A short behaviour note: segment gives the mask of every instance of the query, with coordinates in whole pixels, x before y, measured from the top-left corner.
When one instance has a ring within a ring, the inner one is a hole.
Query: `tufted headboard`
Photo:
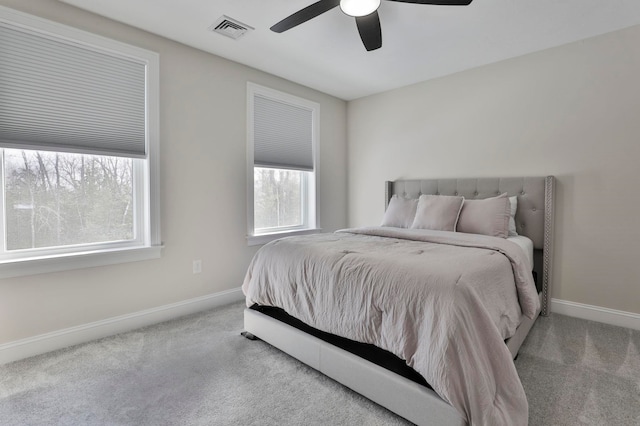
[[[548,315],[549,288],[551,277],[552,246],[553,238],[553,218],[554,214],[553,197],[555,180],[553,176],[542,177],[473,178],[405,180],[387,181],[385,188],[385,201],[387,206],[393,194],[408,198],[418,198],[422,194],[445,195],[457,195],[462,196],[466,199],[482,199],[496,196],[505,192],[510,196],[518,196],[518,206],[515,218],[517,234],[526,236],[534,242],[534,269],[541,278],[539,288],[542,293],[542,316]]]

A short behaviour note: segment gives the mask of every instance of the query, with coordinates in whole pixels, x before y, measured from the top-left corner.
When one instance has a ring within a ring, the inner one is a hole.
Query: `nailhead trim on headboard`
[[[542,295],[542,306],[541,315],[548,316],[549,302],[550,297],[549,290],[549,286],[551,281],[552,265],[553,252],[554,210],[554,188],[555,180],[553,176],[549,176],[545,178],[545,217],[544,236],[543,259]]]

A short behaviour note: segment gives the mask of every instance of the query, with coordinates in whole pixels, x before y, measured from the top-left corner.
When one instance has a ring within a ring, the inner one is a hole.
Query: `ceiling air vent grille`
[[[225,15],[223,15],[214,23],[208,28],[209,30],[223,35],[229,37],[233,39],[237,39],[241,37],[249,31],[254,30],[254,28],[247,25],[229,17]]]

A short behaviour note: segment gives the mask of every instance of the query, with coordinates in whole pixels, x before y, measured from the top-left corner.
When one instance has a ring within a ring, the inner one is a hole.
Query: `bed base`
[[[371,400],[395,413],[420,426],[463,426],[467,423],[454,408],[439,397],[434,391],[389,371],[379,366],[257,311],[247,308],[244,312],[244,326],[246,331]]]
[[[438,396],[433,390],[390,371],[380,366],[304,332],[296,328],[253,309],[246,308],[244,312],[244,331],[242,335],[251,340],[260,339],[275,347],[400,416],[420,426],[463,426],[468,424],[453,407]],[[514,336],[507,340],[506,344],[513,358],[517,357],[519,349],[540,313],[539,310],[532,320],[524,316]]]
[[[516,330],[513,336],[506,341],[506,344],[514,360],[517,356],[520,348],[528,334],[538,317],[541,313],[541,310],[538,310],[532,319],[522,315],[520,324]],[[542,300],[542,295],[540,292],[539,296]]]

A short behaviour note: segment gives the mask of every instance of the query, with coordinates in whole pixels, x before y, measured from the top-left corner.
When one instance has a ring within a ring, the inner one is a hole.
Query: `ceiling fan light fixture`
[[[380,5],[380,0],[340,0],[340,9],[346,14],[350,16],[356,17],[360,17],[368,15],[372,13],[377,10]]]

